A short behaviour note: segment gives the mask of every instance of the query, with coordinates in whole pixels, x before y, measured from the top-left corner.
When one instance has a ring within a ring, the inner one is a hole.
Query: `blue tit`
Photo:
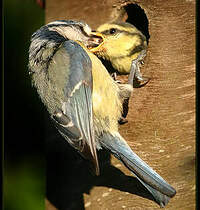
[[[93,163],[95,173],[99,176],[99,167],[97,153],[98,149],[105,148],[117,158],[122,161],[127,168],[132,171],[144,186],[151,192],[155,199],[161,206],[165,206],[171,197],[175,195],[176,191],[160,176],[134,153],[123,138],[118,131],[118,120],[121,114],[122,106],[119,94],[120,90],[118,86],[101,62],[90,50],[100,47],[104,41],[102,35],[92,32],[89,26],[83,22],[71,21],[66,21],[54,21],[42,27],[32,35],[29,53],[29,69],[34,87],[36,88],[39,95],[56,127],[65,140],[81,154],[84,158],[89,160]]]
[[[139,87],[144,85],[150,80],[142,76],[140,72],[140,65],[143,64],[144,57],[146,56],[147,46],[147,42],[146,38],[136,27],[129,23],[123,22],[114,22],[112,23],[106,23],[97,27],[97,31],[103,34],[104,38],[104,42],[98,50],[94,49],[93,53],[95,53],[100,57],[110,62],[115,71],[120,74],[129,74],[128,84],[134,85],[133,82],[134,78],[140,84]]]

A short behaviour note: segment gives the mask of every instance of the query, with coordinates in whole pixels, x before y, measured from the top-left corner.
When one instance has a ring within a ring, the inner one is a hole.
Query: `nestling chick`
[[[115,22],[113,23],[107,23],[99,26],[97,29],[98,32],[102,33],[104,37],[104,41],[100,48],[95,52],[98,56],[110,61],[113,67],[118,73],[123,74],[130,74],[132,69],[136,68],[135,76],[138,80],[142,82],[147,80],[147,78],[143,78],[141,74],[140,75],[139,65],[143,60],[146,55],[147,45],[147,41],[145,36],[134,26],[128,23],[124,22]]]
[[[122,22],[116,22],[112,23],[107,23],[99,26],[96,30],[104,36],[104,40],[101,46],[97,49],[91,49],[99,57],[104,59],[110,62],[115,71],[119,74],[129,74],[128,81],[128,85],[123,84],[119,84],[119,88],[122,90],[121,94],[121,98],[123,102],[123,112],[121,117],[119,121],[120,124],[127,122],[126,117],[128,113],[128,109],[129,99],[133,90],[132,87],[141,87],[145,85],[149,80],[149,79],[142,76],[140,72],[140,66],[143,60],[146,55],[147,45],[147,41],[145,36],[134,26],[128,23]]]
[[[165,206],[168,202],[170,198],[174,196],[176,192],[170,185],[134,153],[123,138],[118,131],[118,120],[121,114],[122,105],[119,97],[120,91],[118,86],[109,74],[98,58],[87,49],[93,49],[100,47],[103,42],[102,36],[96,33],[92,33],[88,25],[82,22],[72,21],[55,21],[42,27],[32,35],[29,53],[29,69],[31,73],[33,84],[36,88],[40,97],[47,109],[58,130],[68,143],[73,147],[85,158],[89,160],[93,163],[96,174],[99,175],[99,167],[97,153],[97,149],[105,148],[116,157],[123,162],[126,167],[133,172],[140,182],[151,192],[155,199],[161,206]]]

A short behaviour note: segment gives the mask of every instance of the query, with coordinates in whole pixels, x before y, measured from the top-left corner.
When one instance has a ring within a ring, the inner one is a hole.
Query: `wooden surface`
[[[162,0],[142,0],[137,2],[144,10],[147,16],[149,23],[149,33],[150,35],[148,53],[142,71],[144,75],[150,77],[151,81],[144,87],[139,89],[135,89],[131,101],[127,124],[120,126],[120,132],[127,141],[133,150],[168,182],[177,190],[176,196],[172,198],[165,209],[170,210],[191,210],[195,209],[195,192],[196,188],[195,173],[195,96],[195,0],[188,1],[170,0],[164,3]],[[47,197],[59,210],[73,210],[78,209],[95,210],[128,209],[126,210],[141,209],[161,209],[151,198],[145,190],[119,161],[112,157],[110,166],[110,157],[108,154],[101,152],[100,157],[102,158],[101,177],[92,177],[89,173],[85,164],[78,156],[75,152],[70,149],[65,142],[54,138],[49,146],[48,151],[49,161],[55,160],[48,163],[48,168],[51,173],[47,174]],[[46,6],[46,22],[58,19],[77,19],[85,21],[95,29],[98,25],[111,20],[118,15],[120,6],[125,1],[107,0],[109,1],[77,0],[70,1],[64,0],[47,0]]]

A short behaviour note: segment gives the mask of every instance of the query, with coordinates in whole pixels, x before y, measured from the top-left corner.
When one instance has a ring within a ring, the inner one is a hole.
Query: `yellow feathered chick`
[[[131,24],[124,22],[115,22],[113,23],[106,23],[98,27],[97,30],[99,32],[104,36],[104,40],[102,45],[96,49],[94,53],[98,55],[98,56],[111,62],[112,65],[116,72],[120,74],[130,74],[129,79],[129,84],[133,84],[133,74],[139,82],[145,82],[143,83],[149,82],[147,78],[142,77],[139,67],[140,63],[142,63],[144,58],[146,55],[147,46],[147,42],[146,38],[136,27]],[[136,71],[134,75],[132,71]]]

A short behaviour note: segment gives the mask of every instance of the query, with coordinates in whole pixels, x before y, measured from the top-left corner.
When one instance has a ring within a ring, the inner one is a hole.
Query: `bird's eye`
[[[117,33],[118,31],[119,33],[119,30],[115,28],[113,28],[100,32],[103,34],[108,35],[112,35]]]
[[[111,28],[109,31],[110,34],[112,34],[116,33],[117,30],[115,28]]]

